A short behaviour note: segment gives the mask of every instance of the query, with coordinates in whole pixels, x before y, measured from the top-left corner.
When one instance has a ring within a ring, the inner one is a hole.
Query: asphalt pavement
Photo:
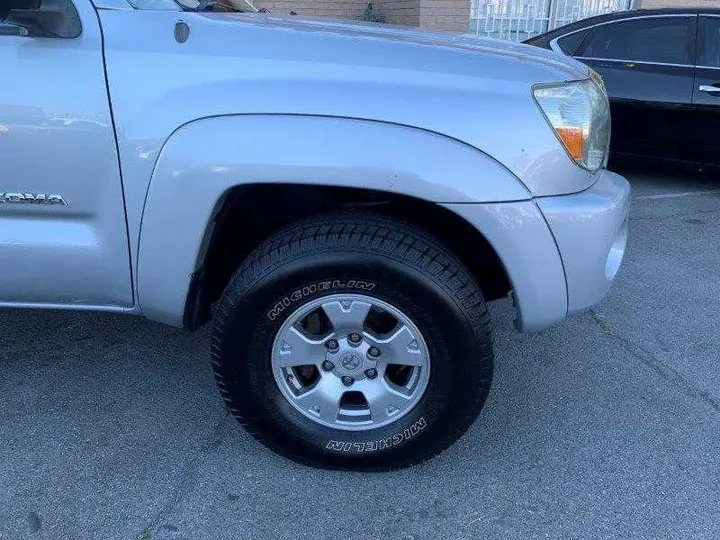
[[[417,467],[393,473],[367,474],[313,470],[278,457],[254,441],[225,412],[209,370],[207,328],[193,334],[136,318],[101,314],[0,310],[0,539],[252,540],[315,539],[485,539],[720,538],[720,174],[703,177],[632,173],[633,197],[629,250],[615,285],[604,303],[539,334],[519,335],[513,328],[509,301],[492,303],[497,361],[494,385],[487,406],[469,433],[441,456]]]

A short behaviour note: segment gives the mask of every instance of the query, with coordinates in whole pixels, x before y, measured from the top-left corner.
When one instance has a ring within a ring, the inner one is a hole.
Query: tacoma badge
[[[25,204],[58,205],[68,206],[68,204],[61,195],[34,194],[30,193],[8,193],[0,192],[0,204],[8,204],[12,203]]]

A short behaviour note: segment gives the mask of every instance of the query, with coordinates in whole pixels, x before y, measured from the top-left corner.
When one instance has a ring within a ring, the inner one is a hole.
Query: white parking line
[[[663,199],[684,197],[693,196],[709,195],[714,194],[720,194],[720,189],[715,190],[708,190],[700,191],[684,192],[668,193],[649,195],[634,197],[635,200],[646,200]]]

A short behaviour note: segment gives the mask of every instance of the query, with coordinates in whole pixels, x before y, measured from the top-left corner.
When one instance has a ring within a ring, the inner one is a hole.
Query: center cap
[[[343,368],[348,371],[353,371],[359,368],[362,364],[362,358],[356,353],[349,352],[342,355],[340,359],[340,363]]]

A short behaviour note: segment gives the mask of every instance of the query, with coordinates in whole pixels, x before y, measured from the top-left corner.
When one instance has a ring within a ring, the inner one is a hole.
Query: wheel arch
[[[527,200],[532,197],[522,183],[500,163],[471,146],[440,134],[396,124],[343,118],[287,115],[240,115],[205,118],[182,126],[166,141],[158,158],[146,195],[139,237],[137,272],[138,301],[143,314],[151,319],[178,326],[195,326],[207,311],[200,300],[203,268],[220,219],[240,199],[262,190],[262,212],[240,218],[232,232],[238,238],[252,237],[258,223],[280,221],[285,225],[285,218],[303,208],[307,217],[307,197],[334,201],[337,193],[345,205],[354,197],[358,204],[377,204],[378,194],[383,194],[386,208],[410,212],[406,218],[424,220],[425,213],[454,224],[468,234],[483,236],[463,219],[440,207],[440,203],[476,203]],[[289,201],[287,194],[301,188],[312,188]],[[326,211],[325,203],[310,207],[310,211]],[[423,226],[432,233],[435,225],[426,221]],[[412,202],[419,211],[411,212]]]
[[[478,282],[486,299],[490,301],[506,296],[511,288],[507,272],[494,248],[483,235],[462,217],[443,206],[407,196],[365,189],[328,187],[291,184],[285,185],[279,193],[277,185],[255,184],[236,187],[229,191],[219,205],[212,226],[208,227],[196,270],[191,280],[183,317],[183,326],[193,329],[210,320],[212,306],[218,299],[235,270],[261,242],[273,234],[299,220],[312,216],[344,209],[368,210],[411,223],[431,234],[447,246],[468,268]],[[277,210],[275,219],[248,219],[248,217],[261,217],[268,200],[272,200]],[[240,239],[232,233],[242,228],[245,220],[260,224]],[[296,203],[302,199],[302,206]]]

